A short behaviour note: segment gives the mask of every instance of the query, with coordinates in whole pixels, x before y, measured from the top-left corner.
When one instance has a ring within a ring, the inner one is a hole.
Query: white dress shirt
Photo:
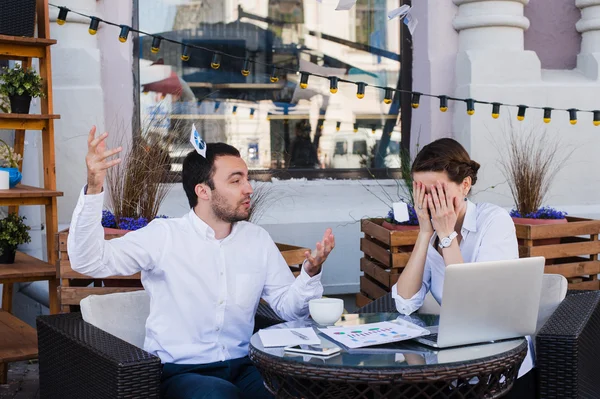
[[[141,271],[141,281],[150,298],[150,313],[146,323],[145,350],[159,357],[163,363],[203,364],[243,357],[248,354],[248,346],[254,325],[254,317],[260,298],[264,298],[279,316],[286,320],[302,319],[308,316],[308,301],[322,296],[321,273],[311,278],[303,269],[298,278],[294,277],[277,247],[267,232],[259,226],[246,222],[235,223],[230,234],[222,240],[215,239],[215,232],[192,211],[180,218],[156,219],[143,228],[116,239],[105,241],[101,223],[104,194],[86,195],[82,191],[72,217],[68,239],[68,253],[72,268],[77,272],[97,278],[121,275],[130,275]]]
[[[462,240],[459,245],[461,254],[465,263],[517,259],[519,255],[514,222],[506,210],[495,205],[487,203],[476,204],[467,200],[467,208],[461,232]],[[406,299],[397,294],[397,285],[393,286],[391,290],[398,312],[405,315],[410,315],[422,306],[426,295],[429,291],[438,303],[442,304],[443,287],[446,265],[442,256],[434,246],[437,235],[434,233],[428,248],[421,289],[411,299]],[[528,354],[519,371],[519,377],[533,368],[533,347],[530,337],[527,337],[529,348]]]

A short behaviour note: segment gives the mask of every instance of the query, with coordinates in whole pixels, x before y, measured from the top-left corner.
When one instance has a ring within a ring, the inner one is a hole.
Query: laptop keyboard
[[[432,334],[431,334],[421,337],[434,342],[437,342],[438,338],[438,334],[436,333]]]

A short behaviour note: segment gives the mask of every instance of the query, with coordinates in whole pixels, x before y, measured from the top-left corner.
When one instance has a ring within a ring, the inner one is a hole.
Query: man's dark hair
[[[184,160],[182,172],[182,181],[184,190],[187,196],[190,207],[193,208],[197,205],[198,199],[195,190],[196,185],[201,184],[207,184],[211,189],[215,189],[213,179],[215,171],[214,167],[214,163],[217,158],[221,156],[231,156],[240,157],[239,151],[234,147],[225,143],[218,143],[211,143],[207,144],[206,154],[206,158],[199,154],[194,150],[189,153]]]

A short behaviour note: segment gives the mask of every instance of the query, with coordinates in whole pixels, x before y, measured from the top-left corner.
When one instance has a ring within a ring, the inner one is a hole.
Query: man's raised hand
[[[88,136],[88,152],[86,156],[87,174],[87,194],[97,194],[102,192],[102,188],[107,171],[111,167],[120,163],[122,159],[118,158],[111,160],[107,159],[123,151],[121,146],[107,151],[105,141],[108,136],[107,131],[98,137],[95,137],[96,127],[92,126]]]

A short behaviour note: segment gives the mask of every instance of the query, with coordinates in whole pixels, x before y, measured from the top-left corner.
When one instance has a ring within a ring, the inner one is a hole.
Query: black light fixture
[[[99,18],[95,17],[91,16],[93,17],[90,17],[90,23],[89,28],[88,30],[89,34],[94,35],[96,34],[101,20]]]
[[[216,69],[215,70],[219,68],[221,64],[221,54],[217,53],[214,53],[212,60],[210,65],[212,69]]]
[[[441,112],[446,112],[448,109],[448,96],[444,95],[440,95],[442,96],[439,96],[440,103],[439,108]]]
[[[333,95],[334,94],[338,92],[338,77],[334,76],[330,77],[329,76],[330,84],[330,91]]]
[[[154,36],[151,47],[151,52],[155,54],[159,52],[162,38],[158,36]]]
[[[129,26],[125,25],[121,25],[121,28],[119,36],[119,40],[121,43],[125,43],[127,41],[129,33],[131,28]]]
[[[308,73],[304,72],[302,72],[301,75],[300,84],[300,88],[305,89],[308,87],[308,81],[309,77]]]
[[[383,102],[386,104],[390,104],[392,101],[393,92],[391,88],[386,88]]]
[[[57,18],[56,21],[58,25],[64,25],[66,21],[67,15],[70,10],[66,7],[62,6],[60,7],[59,8],[59,13]]]
[[[182,53],[180,57],[182,61],[187,62],[185,61],[189,61],[190,57],[190,53],[189,49],[187,45],[184,45],[183,48]]]
[[[492,116],[494,119],[498,119],[500,115],[500,108],[501,104],[496,102],[497,103],[492,103]]]
[[[248,58],[247,57],[244,61],[241,71],[241,74],[246,77],[250,75],[249,64],[250,62]]]

